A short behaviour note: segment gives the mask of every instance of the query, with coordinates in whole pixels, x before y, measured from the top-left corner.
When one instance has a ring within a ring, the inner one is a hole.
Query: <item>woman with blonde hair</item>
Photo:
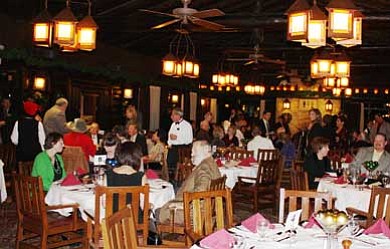
[[[322,126],[322,115],[319,109],[315,108],[314,108],[309,111],[309,116],[310,122],[307,128],[308,130],[306,144],[307,149],[310,145],[312,140],[316,137],[324,136],[324,130]]]

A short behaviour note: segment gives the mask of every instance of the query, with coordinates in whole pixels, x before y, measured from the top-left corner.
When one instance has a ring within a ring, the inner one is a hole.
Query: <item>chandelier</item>
[[[257,85],[252,83],[248,83],[248,84],[244,86],[244,92],[250,95],[263,95],[265,92],[265,86],[263,85]]]
[[[194,45],[189,35],[188,31],[181,29],[177,35],[173,39],[170,43],[169,48],[169,52],[162,60],[162,74],[178,78],[181,77],[198,78],[200,69],[199,62],[195,58],[195,50]]]
[[[326,7],[328,14],[328,18],[317,5],[316,0],[314,0],[311,7],[306,0],[296,0],[287,11],[288,19],[287,39],[291,41],[300,42],[305,46],[312,48],[317,48],[322,46],[326,46],[326,34],[338,44],[347,47],[349,47],[362,44],[362,23],[363,15],[357,8],[351,0],[331,0]]]
[[[48,4],[48,0],[45,0],[45,8],[33,21],[33,44],[36,46],[51,47],[53,42],[60,46],[61,51],[68,52],[73,52],[78,50],[93,51],[96,47],[96,32],[98,27],[91,15],[91,0],[85,0],[88,5],[88,15],[79,21],[76,18],[70,8],[70,0],[66,0],[66,7],[53,18],[52,19],[47,9]],[[76,4],[81,2],[72,2]]]

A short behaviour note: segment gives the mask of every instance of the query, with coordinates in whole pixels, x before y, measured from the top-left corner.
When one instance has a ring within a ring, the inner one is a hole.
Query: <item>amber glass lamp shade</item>
[[[93,51],[96,47],[96,35],[98,27],[96,23],[93,18],[89,15],[85,17],[78,23],[77,28],[77,30],[78,46],[80,50]]]
[[[354,14],[357,8],[351,0],[342,0],[344,1],[336,0],[331,0],[329,4],[325,7],[328,11],[328,23],[329,21],[328,30],[328,36],[332,38],[333,40],[337,41],[347,39],[353,39],[353,30]]]
[[[308,42],[309,15],[310,7],[306,1],[307,0],[296,0],[290,7],[286,12],[287,16],[288,23],[287,34],[287,39],[291,41],[302,42]]]
[[[46,86],[46,78],[41,76],[36,76],[35,75],[33,88],[37,90],[44,90]]]
[[[173,54],[169,53],[163,58],[162,63],[162,72],[163,74],[168,76],[172,76],[175,74],[176,68],[176,63],[177,59],[176,58]]]
[[[67,7],[61,11],[58,15],[54,17],[54,42],[60,45],[61,46],[71,46],[75,44],[76,42],[76,30],[77,20],[72,12],[69,7]]]
[[[47,47],[51,47],[52,43],[52,34],[53,24],[51,20],[51,17],[47,10],[45,10],[39,14],[33,21],[33,41],[34,45],[39,46]]]

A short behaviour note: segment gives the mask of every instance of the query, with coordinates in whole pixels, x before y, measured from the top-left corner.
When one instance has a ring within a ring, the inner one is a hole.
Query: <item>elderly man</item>
[[[384,119],[380,113],[376,113],[374,116],[374,119],[373,124],[370,131],[370,139],[371,143],[374,143],[374,140],[377,133],[381,133],[385,135],[388,140],[387,141],[389,144],[390,134],[390,123],[384,120]],[[386,147],[386,150],[389,151],[389,149],[390,148]],[[389,146],[389,145],[390,144],[386,145]]]
[[[176,208],[175,221],[176,224],[184,224],[183,209],[183,192],[197,192],[206,191],[209,187],[211,180],[221,177],[219,169],[211,155],[211,148],[207,141],[194,141],[192,149],[192,162],[195,166],[190,176],[186,179],[181,187],[178,191],[176,195],[175,199],[169,202],[162,207],[159,212],[159,217],[158,219],[160,223],[166,224],[170,223],[170,217],[171,219],[170,211]]]
[[[46,135],[50,133],[55,132],[62,134],[62,135],[66,133],[70,132],[70,130],[66,125],[66,119],[65,112],[67,108],[68,104],[68,100],[64,98],[60,98],[56,100],[55,105],[48,110],[45,114],[44,116],[43,123]]]
[[[372,172],[380,171],[385,172],[390,170],[390,154],[384,149],[387,144],[387,140],[385,135],[381,133],[377,133],[374,139],[374,143],[373,147],[368,147],[360,148],[356,156],[354,161],[349,165],[352,167],[360,167],[363,173],[367,170],[363,167],[363,163],[367,161],[377,161],[379,164],[378,168]]]
[[[145,136],[138,131],[138,124],[136,120],[129,120],[126,126],[127,128],[127,130],[128,140],[137,144],[140,146],[142,151],[143,155],[144,156],[148,155],[148,150]]]
[[[192,143],[193,139],[193,133],[191,124],[187,121],[183,119],[183,111],[178,108],[172,109],[171,118],[173,122],[168,133],[168,144],[169,148],[167,158],[168,167],[169,167],[170,180],[172,180],[175,172],[178,160],[179,160],[178,149],[182,147],[187,147]]]

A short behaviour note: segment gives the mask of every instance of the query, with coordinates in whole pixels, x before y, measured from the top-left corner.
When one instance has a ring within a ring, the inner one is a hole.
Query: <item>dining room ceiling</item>
[[[99,26],[98,35],[98,40],[130,51],[134,51],[161,59],[169,50],[169,45],[178,29],[183,28],[189,30],[196,50],[196,56],[202,64],[201,80],[208,80],[211,74],[222,64],[235,70],[241,75],[248,78],[255,77],[275,83],[275,79],[280,71],[280,67],[262,62],[247,66],[241,61],[229,61],[228,58],[249,58],[254,52],[254,46],[259,44],[259,52],[271,60],[278,60],[286,61],[286,69],[297,69],[300,75],[309,76],[309,62],[314,50],[286,40],[286,32],[287,22],[285,12],[295,0],[193,0],[188,6],[199,11],[211,9],[218,9],[226,14],[213,17],[206,17],[205,20],[223,25],[224,28],[212,29],[189,22],[185,25],[181,20],[158,29],[150,29],[157,25],[173,20],[172,16],[147,13],[139,10],[145,9],[157,12],[172,13],[173,9],[183,7],[181,0],[92,0],[92,15]],[[351,71],[351,83],[359,86],[364,85],[371,85],[386,86],[390,81],[390,0],[352,0],[364,15],[362,45],[346,49],[347,55],[352,58]],[[31,19],[42,10],[42,0],[25,1],[21,0],[5,0],[7,3],[1,11],[27,19]],[[48,0],[49,11],[54,15],[65,6],[65,0]],[[76,15],[86,15],[86,4],[78,4],[86,0],[71,1],[71,5]],[[328,4],[330,0],[317,0],[318,6],[323,9]],[[257,35],[259,30],[263,33],[260,42]]]

